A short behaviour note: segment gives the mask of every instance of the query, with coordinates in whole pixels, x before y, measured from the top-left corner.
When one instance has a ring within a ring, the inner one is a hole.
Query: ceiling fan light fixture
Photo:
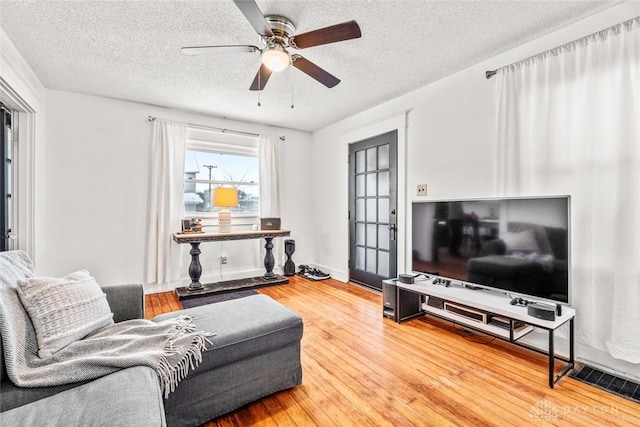
[[[275,45],[270,47],[266,50],[261,53],[261,59],[262,63],[272,71],[277,72],[282,71],[288,67],[291,61],[289,54],[281,45]]]
[[[328,88],[332,88],[341,83],[339,79],[325,70],[298,54],[291,55],[287,49],[302,49],[360,38],[362,34],[359,25],[353,20],[299,34],[296,34],[296,28],[290,19],[282,15],[264,15],[255,0],[232,0],[259,36],[261,47],[249,45],[195,46],[181,48],[184,54],[190,55],[246,52],[251,53],[259,51],[261,56],[261,65],[249,89],[253,91],[262,91],[273,72],[279,72],[286,69],[291,65]]]

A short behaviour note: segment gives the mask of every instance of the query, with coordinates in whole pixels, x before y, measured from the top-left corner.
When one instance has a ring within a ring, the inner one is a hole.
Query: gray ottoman
[[[300,342],[303,331],[302,319],[297,314],[265,295],[254,295],[246,297],[193,308],[158,316],[153,320],[161,320],[183,314],[191,315],[198,330],[218,334],[209,338],[212,343],[204,354],[202,363],[183,380],[165,402],[167,425],[172,426],[200,425],[210,420],[270,394],[299,385],[302,379],[302,370],[300,360]]]

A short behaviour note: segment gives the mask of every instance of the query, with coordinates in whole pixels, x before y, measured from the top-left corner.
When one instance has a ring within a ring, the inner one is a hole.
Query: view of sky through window
[[[238,191],[239,207],[229,209],[238,212],[257,212],[259,205],[259,190],[258,181],[259,169],[257,157],[237,154],[218,153],[196,150],[185,150],[185,175],[184,196],[185,212],[215,212],[219,210],[211,205],[210,197],[217,186],[235,187]],[[192,182],[196,179],[200,182]]]

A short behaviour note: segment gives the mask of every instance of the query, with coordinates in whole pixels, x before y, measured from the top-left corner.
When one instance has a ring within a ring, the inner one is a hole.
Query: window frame
[[[201,179],[187,179],[183,171],[183,184],[203,184],[239,186],[255,185],[260,194],[258,137],[224,133],[218,131],[197,127],[189,126],[187,130],[187,138],[185,146],[185,155],[188,150],[239,156],[253,157],[258,159],[257,182],[229,181]],[[253,225],[260,217],[260,207],[259,202],[256,211],[233,212],[234,225]],[[183,191],[183,219],[192,218],[201,218],[207,226],[217,224],[218,211],[202,212],[187,212],[185,208]]]
[[[0,147],[0,175],[2,179],[0,191],[0,198],[2,198],[0,205],[0,251],[6,251],[16,249],[17,203],[16,193],[17,185],[17,145],[16,132],[14,132],[15,119],[17,114],[0,102],[0,114],[2,114],[0,121],[0,133],[2,131]]]

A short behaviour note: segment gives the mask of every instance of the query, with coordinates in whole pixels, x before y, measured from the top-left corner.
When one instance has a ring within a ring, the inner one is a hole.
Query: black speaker
[[[418,276],[411,274],[399,274],[398,279],[399,282],[406,284],[414,284],[415,280],[415,278]]]
[[[556,317],[556,307],[544,304],[538,303],[531,303],[527,305],[527,309],[528,315],[541,319],[550,321],[554,321]]]
[[[383,305],[385,311],[395,311],[396,305],[396,297],[397,287],[394,282],[394,284],[390,284],[383,281],[382,286],[383,284]]]
[[[293,276],[295,273],[295,263],[291,259],[292,254],[295,252],[295,240],[289,239],[284,241],[284,249],[287,259],[284,265],[284,276]]]

